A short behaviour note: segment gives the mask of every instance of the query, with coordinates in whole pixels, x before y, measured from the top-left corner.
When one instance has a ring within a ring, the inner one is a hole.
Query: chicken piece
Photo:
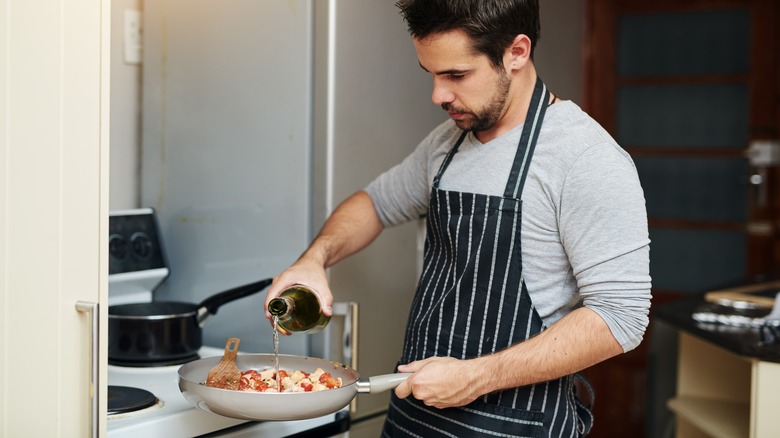
[[[290,377],[296,384],[300,382],[308,377],[307,373],[305,373],[299,370],[295,370]]]
[[[313,382],[319,382],[320,380],[320,376],[324,374],[324,370],[320,368],[317,368],[314,372],[309,375],[309,379]]]
[[[284,391],[293,391],[293,390],[296,386],[295,382],[289,377],[284,377],[281,382],[283,390]]]
[[[263,381],[268,385],[269,389],[273,389],[274,391],[278,391],[278,382],[274,379],[276,378],[271,378]]]
[[[326,390],[329,388],[327,386],[321,383],[317,382],[313,382],[312,385],[312,392]]]
[[[260,378],[265,381],[274,379],[275,375],[275,370],[273,369],[265,369],[258,374],[260,374]]]

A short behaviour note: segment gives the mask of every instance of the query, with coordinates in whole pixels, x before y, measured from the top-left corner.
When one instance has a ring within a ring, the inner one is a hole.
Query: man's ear
[[[513,70],[517,70],[525,66],[530,59],[531,51],[531,40],[526,34],[518,34],[507,49],[507,55],[509,58],[509,62],[508,66]]]

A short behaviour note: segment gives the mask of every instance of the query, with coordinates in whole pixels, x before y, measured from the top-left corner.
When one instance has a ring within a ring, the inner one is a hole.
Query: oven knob
[[[147,234],[142,232],[135,232],[131,237],[130,243],[133,253],[138,257],[144,259],[148,258],[152,253],[152,244],[151,240]]]
[[[118,260],[124,260],[127,255],[127,243],[123,236],[116,234],[112,234],[109,238],[109,252],[112,257]]]

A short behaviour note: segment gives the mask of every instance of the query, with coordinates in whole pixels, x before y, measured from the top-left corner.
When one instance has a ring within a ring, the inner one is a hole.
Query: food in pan
[[[298,370],[296,370],[291,373],[285,370],[279,370],[279,375],[282,388],[282,392],[310,392],[338,388],[342,386],[342,379],[333,377],[330,373],[325,372],[321,368],[317,368],[314,373],[308,373]],[[239,391],[268,392],[280,392],[275,369],[269,368],[261,371],[253,370],[248,370],[242,373],[239,386]]]

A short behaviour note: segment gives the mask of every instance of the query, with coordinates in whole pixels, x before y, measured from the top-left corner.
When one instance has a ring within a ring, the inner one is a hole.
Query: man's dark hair
[[[396,4],[408,25],[409,31],[412,37],[419,40],[435,34],[456,30],[464,31],[472,40],[474,51],[486,55],[496,69],[503,67],[502,58],[506,49],[518,34],[526,34],[531,40],[531,58],[540,33],[539,4],[538,0],[399,0]]]

